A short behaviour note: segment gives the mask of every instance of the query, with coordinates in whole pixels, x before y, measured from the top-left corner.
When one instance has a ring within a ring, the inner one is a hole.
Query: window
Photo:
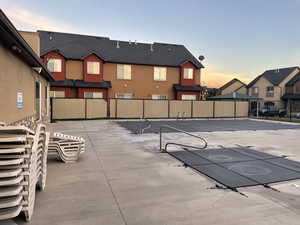
[[[274,87],[272,86],[270,86],[266,88],[266,96],[269,97],[273,97],[274,95]]]
[[[193,69],[191,68],[184,68],[184,79],[193,79]]]
[[[131,93],[117,93],[116,96],[116,98],[131,99],[133,96],[133,94]]]
[[[65,96],[65,91],[50,91],[50,97],[60,97],[64,98]]]
[[[117,79],[121,79],[130,80],[131,78],[131,65],[124,65],[118,64],[117,67]]]
[[[196,100],[196,95],[189,95],[183,94],[181,97],[182,100]]]
[[[87,62],[87,74],[100,74],[100,63],[98,62]]]
[[[157,81],[166,81],[166,76],[167,68],[163,67],[154,67],[154,80]]]
[[[84,98],[103,98],[103,93],[101,92],[84,92]]]
[[[36,81],[35,84],[35,108],[36,116],[38,120],[41,118],[41,86],[39,81]]]
[[[258,87],[253,87],[251,90],[251,94],[255,96],[257,96],[259,91]]]
[[[50,72],[61,72],[62,70],[62,61],[61,59],[57,59],[51,58],[48,60],[47,67],[48,68]]]
[[[152,97],[152,99],[167,99],[167,96],[163,95],[161,95],[153,94]]]

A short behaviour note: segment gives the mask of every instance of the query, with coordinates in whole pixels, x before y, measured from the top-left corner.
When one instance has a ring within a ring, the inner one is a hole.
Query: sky
[[[185,45],[197,58],[202,54],[205,58],[203,62],[205,68],[202,72],[202,85],[213,87],[219,87],[233,78],[237,78],[247,83],[266,70],[300,65],[300,31],[299,27],[300,15],[300,0],[168,0],[111,0],[107,1],[97,0],[17,0],[0,0],[1,8],[13,23],[17,29],[33,31],[39,30],[46,30],[103,36],[118,40],[145,42],[159,42],[181,44]]]

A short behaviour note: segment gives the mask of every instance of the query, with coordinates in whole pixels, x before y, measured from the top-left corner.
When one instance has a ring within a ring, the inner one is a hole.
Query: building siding
[[[41,81],[41,96],[42,100],[41,103],[42,113],[46,113],[46,109],[49,109],[49,106],[46,107],[47,103],[46,98],[46,89],[48,82],[38,75],[35,71],[0,44],[0,94],[1,98],[0,105],[0,121],[10,123],[26,118],[25,117],[33,116],[36,112],[35,111],[35,81]],[[23,99],[24,105],[23,109],[18,109],[16,106],[17,92],[23,93]]]
[[[108,98],[114,98],[117,93],[130,93],[134,94],[134,98],[148,99],[152,99],[152,94],[166,95],[170,99],[175,99],[175,93],[173,89],[173,84],[179,83],[180,77],[180,68],[172,67],[167,67],[167,81],[154,81],[154,66],[131,65],[131,80],[121,80],[117,79],[117,64],[111,63],[105,63],[103,67],[104,67],[104,74],[103,79],[111,81],[113,87],[109,91]]]

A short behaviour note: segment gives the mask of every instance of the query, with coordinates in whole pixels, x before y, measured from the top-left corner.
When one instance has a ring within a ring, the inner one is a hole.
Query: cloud
[[[247,84],[252,80],[253,79],[251,79],[245,75],[239,74],[234,74],[226,73],[218,71],[212,70],[204,70],[202,73],[202,85],[216,88],[220,87],[226,83],[234,78],[236,78]]]
[[[4,12],[12,22],[18,30],[24,30],[28,31],[45,30],[58,31],[69,32],[75,32],[75,29],[71,26],[62,22],[45,16],[31,10],[23,6],[17,4],[13,4],[9,2],[3,6],[2,7]]]

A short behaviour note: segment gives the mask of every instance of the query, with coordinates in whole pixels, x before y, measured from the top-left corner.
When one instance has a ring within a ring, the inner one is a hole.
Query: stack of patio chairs
[[[81,137],[77,137],[69,135],[65,135],[61,133],[53,133],[53,134],[50,138],[49,144],[48,147],[48,156],[54,156],[60,158],[63,162],[67,163],[72,162],[76,162],[79,158],[80,154],[84,152],[85,150],[85,140]]]
[[[47,154],[49,135],[46,131],[45,125],[41,124],[37,124],[35,130],[30,129],[24,126],[6,126],[4,123],[0,128],[0,220],[9,219],[16,217],[23,211],[25,215],[26,221],[30,221],[34,208],[36,187],[42,190],[44,189],[46,181],[47,169]]]

